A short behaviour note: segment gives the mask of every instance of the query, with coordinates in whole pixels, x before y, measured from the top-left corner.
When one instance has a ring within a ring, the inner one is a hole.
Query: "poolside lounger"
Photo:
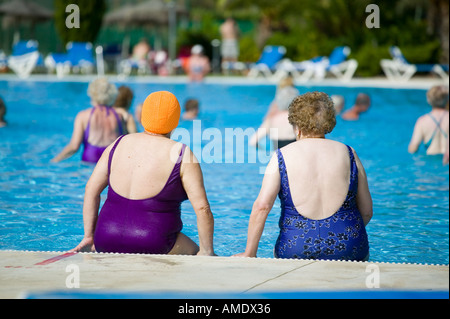
[[[13,46],[13,53],[8,59],[7,63],[9,68],[15,72],[20,78],[28,78],[38,63],[40,56],[38,49],[38,42],[33,40],[29,40],[27,41],[20,41]]]
[[[119,64],[119,69],[120,75],[125,76],[129,76],[134,68],[135,70],[136,68],[138,75],[143,75],[151,73],[149,65],[147,61],[138,61],[130,59],[124,59],[126,60],[122,60]]]
[[[273,73],[276,69],[276,65],[279,63],[286,53],[286,48],[283,46],[266,46],[263,51],[259,60],[255,64],[251,66],[248,75],[250,77],[256,77],[260,74],[268,78],[272,77]]]
[[[288,59],[283,60],[277,67],[277,70],[274,76],[278,80],[290,73],[296,80],[307,81],[314,77],[316,79],[320,80],[325,78],[328,72],[331,73],[339,79],[346,81],[351,80],[358,66],[358,62],[353,59],[347,59],[352,50],[347,46],[339,46],[341,47],[336,47],[328,57],[324,56],[316,57],[310,60],[299,62],[294,62]]]
[[[412,64],[408,62],[402,53],[399,47],[393,45],[389,50],[393,60],[385,59],[380,60],[380,64],[386,76],[389,80],[398,81],[408,81],[417,72],[431,72],[435,73],[445,80],[448,80],[448,71],[449,67],[448,65],[434,64]]]
[[[8,60],[6,55],[5,54],[1,49],[0,51],[0,71],[1,71],[7,67]]]
[[[49,71],[56,69],[58,77],[62,77],[67,74],[71,71],[75,73],[81,73],[88,74],[92,73],[95,65],[94,55],[93,48],[92,44],[88,42],[69,42],[66,47],[68,53],[52,53],[46,58],[45,63]]]

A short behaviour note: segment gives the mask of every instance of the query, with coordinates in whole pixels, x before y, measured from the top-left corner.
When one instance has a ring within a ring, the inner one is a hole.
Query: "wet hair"
[[[4,120],[3,119],[6,114],[6,106],[2,98],[0,96],[0,120]]]
[[[199,109],[199,104],[198,100],[194,99],[189,99],[185,102],[184,109],[184,110],[188,112],[193,111],[195,111]]]
[[[134,97],[133,91],[128,87],[126,86],[120,86],[118,89],[118,94],[116,100],[114,104],[114,107],[123,108],[127,110],[130,108],[132,101]]]
[[[355,103],[355,104],[359,105],[370,106],[371,102],[370,97],[368,94],[363,93],[359,93],[357,96]]]
[[[326,134],[330,133],[334,128],[336,124],[336,118],[334,105],[331,99],[327,94],[320,92],[309,92],[299,96],[293,100],[289,107],[289,116],[288,118],[291,125],[295,126],[305,135],[310,135],[310,136]]]
[[[118,90],[114,84],[108,82],[107,78],[99,78],[94,81],[89,85],[88,90],[88,94],[91,99],[96,103],[100,105],[111,106],[113,105],[115,101],[118,94]]]
[[[435,86],[428,90],[427,94],[427,98],[428,102],[432,107],[441,108],[443,109],[446,108],[449,98],[449,91],[448,87],[443,85],[438,85],[440,86]]]

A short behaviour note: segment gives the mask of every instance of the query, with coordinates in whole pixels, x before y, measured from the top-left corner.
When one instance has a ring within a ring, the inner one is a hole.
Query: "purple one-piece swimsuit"
[[[181,181],[180,170],[182,158],[186,145],[183,145],[178,159],[163,189],[155,196],[147,199],[137,200],[128,199],[116,193],[109,182],[107,198],[100,212],[94,236],[94,243],[97,252],[126,253],[165,254],[171,251],[183,226],[181,219],[181,203],[188,198]],[[109,155],[109,175],[111,171],[111,162],[116,148],[123,136],[121,136],[114,145]]]
[[[84,138],[83,140],[84,148],[82,156],[82,161],[90,163],[97,163],[104,151],[108,146],[99,146],[93,145],[88,142],[89,137],[90,125],[90,121],[94,111],[96,110],[93,106],[86,129],[84,133]],[[109,110],[111,110],[115,116],[117,120],[119,129],[119,134],[117,137],[124,134],[122,123],[118,115],[113,108],[106,107],[107,113],[107,117],[109,114]]]

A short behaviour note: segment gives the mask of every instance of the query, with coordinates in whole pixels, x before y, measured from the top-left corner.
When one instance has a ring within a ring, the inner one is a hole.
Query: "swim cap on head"
[[[147,97],[143,105],[141,117],[141,123],[146,131],[158,134],[168,134],[178,126],[181,110],[178,100],[172,93],[165,91],[159,91],[151,94]]]

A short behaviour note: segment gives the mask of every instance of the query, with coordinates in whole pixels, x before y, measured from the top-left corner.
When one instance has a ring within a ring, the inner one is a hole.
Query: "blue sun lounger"
[[[260,58],[255,64],[251,66],[248,75],[250,77],[256,77],[260,74],[268,78],[272,77],[273,73],[276,69],[276,65],[279,63],[286,53],[286,48],[283,46],[266,46],[263,51]]]
[[[391,46],[389,51],[393,59],[384,59],[379,62],[386,76],[389,80],[398,81],[407,81],[412,78],[414,74],[418,72],[425,73],[434,73],[440,76],[443,80],[448,80],[448,76],[449,66],[441,64],[413,64],[407,61],[407,60],[402,53],[399,47],[395,46]]]
[[[21,78],[28,78],[38,63],[40,58],[40,54],[38,50],[38,42],[34,40],[30,40],[26,41],[19,41],[13,46],[13,50],[12,54],[8,59],[7,64],[9,68]]]
[[[56,69],[58,77],[62,77],[67,74],[71,71],[75,73],[92,74],[95,64],[93,48],[92,44],[88,42],[69,42],[66,47],[68,53],[53,53],[48,56],[45,61],[47,68],[51,71]]]
[[[347,46],[339,46],[334,49],[329,56],[321,56],[308,60],[300,62],[294,62],[288,59],[283,60],[278,66],[275,75],[276,79],[280,79],[290,73],[296,80],[303,81],[307,81],[313,78],[320,80],[324,79],[328,72],[332,74],[337,78],[344,81],[351,80],[358,66],[357,60],[351,59],[347,59],[351,52],[351,49]]]

